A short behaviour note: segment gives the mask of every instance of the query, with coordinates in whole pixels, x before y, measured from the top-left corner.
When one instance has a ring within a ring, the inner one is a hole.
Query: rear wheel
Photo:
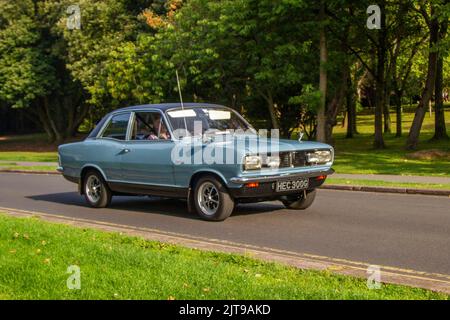
[[[107,207],[110,203],[112,198],[112,194],[108,186],[101,175],[96,171],[90,171],[85,174],[84,181],[84,192],[85,198],[88,204],[93,207],[98,208],[102,208]]]
[[[225,186],[218,179],[213,176],[206,176],[199,179],[195,185],[194,194],[194,200],[195,208],[200,217],[206,220],[215,221],[220,221],[224,220],[230,216],[234,208],[234,201],[229,194]]]
[[[314,201],[316,194],[316,190],[314,189],[315,190],[308,191],[296,196],[290,196],[286,198],[281,200],[284,205],[289,209],[299,210],[303,210],[306,209],[311,206]]]

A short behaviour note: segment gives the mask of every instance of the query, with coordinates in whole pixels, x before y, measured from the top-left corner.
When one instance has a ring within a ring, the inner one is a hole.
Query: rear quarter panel
[[[106,141],[102,139],[86,139],[85,141],[74,143],[66,144],[59,147],[58,151],[60,159],[60,163],[63,168],[63,174],[67,176],[79,178],[81,174],[82,169],[87,166],[93,167],[99,170],[106,180],[117,179],[120,174],[120,161],[118,152],[123,146],[122,142],[112,141]]]

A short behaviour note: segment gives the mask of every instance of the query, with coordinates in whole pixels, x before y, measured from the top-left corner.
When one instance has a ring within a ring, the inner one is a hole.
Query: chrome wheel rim
[[[102,193],[102,184],[98,177],[92,175],[90,176],[89,176],[86,182],[86,189],[85,187],[86,194],[88,198],[92,203],[96,203],[100,200]]]
[[[209,215],[214,215],[217,211],[219,207],[220,202],[219,193],[215,185],[209,182],[205,182],[200,186],[198,194],[198,203],[201,210],[204,214]]]

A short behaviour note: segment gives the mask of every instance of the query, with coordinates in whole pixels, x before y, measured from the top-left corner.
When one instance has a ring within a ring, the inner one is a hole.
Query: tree
[[[321,95],[321,99],[319,108],[317,112],[317,140],[322,142],[326,142],[327,140],[326,125],[327,127],[326,114],[326,110],[327,84],[327,74],[326,65],[328,57],[327,44],[325,29],[325,0],[320,0],[320,8],[319,21],[321,22],[320,31],[320,61],[319,80],[319,88]]]
[[[377,30],[371,30],[364,28],[367,19],[366,10],[371,3],[363,1],[356,5],[350,1],[341,0],[343,1],[335,1],[335,10],[328,10],[328,13],[336,22],[337,27],[333,27],[332,34],[337,38],[368,72],[366,79],[373,79],[375,86],[374,95],[375,117],[374,129],[375,133],[373,146],[376,148],[385,148],[383,136],[383,115],[385,99],[386,69],[386,53],[388,49],[387,38],[391,31],[386,26],[386,1],[381,1],[379,5],[381,13],[381,29]]]
[[[416,11],[412,10],[411,3],[407,2],[402,2],[399,7],[398,14],[395,20],[396,27],[396,31],[393,36],[392,41],[392,45],[389,49],[389,59],[388,68],[390,75],[390,85],[391,89],[388,92],[388,97],[393,95],[396,112],[396,137],[402,136],[402,99],[407,88],[410,84],[409,81],[413,65],[416,63],[419,51],[424,50],[424,44],[428,36],[424,31],[425,27],[420,15]]]
[[[432,96],[435,84],[437,67],[438,54],[436,48],[439,37],[439,23],[437,13],[436,15],[437,4],[433,2],[430,2],[427,7],[427,4],[421,3],[418,9],[425,20],[429,30],[429,49],[428,58],[427,75],[425,84],[419,104],[416,109],[414,118],[409,133],[406,144],[406,148],[410,150],[416,149],[419,141],[419,137],[421,128],[428,104]]]
[[[20,0],[13,2],[2,0],[0,4],[0,67],[2,71],[0,78],[0,98],[13,107],[27,109],[27,113],[32,115],[34,120],[40,124],[47,134],[50,141],[62,142],[66,138],[73,136],[93,105],[102,106],[104,111],[109,104],[96,98],[102,95],[104,67],[109,62],[105,59],[111,49],[120,46],[124,39],[130,39],[136,36],[138,22],[137,15],[142,6],[149,6],[152,1],[139,1],[135,2],[126,0],[117,1],[107,0],[100,1],[88,0],[80,1],[81,17],[81,29],[68,29],[66,22],[67,18],[66,9],[73,3],[68,0],[43,1],[39,0]]]
[[[438,52],[438,57],[436,69],[435,96],[435,132],[432,140],[448,140],[449,138],[446,131],[445,117],[443,101],[443,71],[444,53],[442,49]],[[440,23],[439,37],[439,41],[444,40],[447,32],[448,25],[448,21],[446,19]]]
[[[185,100],[204,101],[214,101],[234,106],[245,112],[251,107],[259,108],[259,114],[266,115],[272,128],[280,128],[282,135],[289,136],[298,125],[295,120],[300,118],[302,106],[290,98],[299,96],[305,86],[312,85],[317,88],[317,80],[316,76],[319,62],[311,63],[314,55],[318,56],[318,49],[313,41],[314,35],[309,25],[314,23],[315,14],[301,1],[274,2],[269,0],[236,2],[231,0],[221,1],[191,0],[171,15],[170,19],[157,23],[155,34],[142,34],[135,45],[129,45],[129,55],[137,58],[127,59],[134,62],[134,68],[140,68],[142,72],[135,74],[135,79],[121,76],[118,72],[110,73],[108,80],[115,84],[119,83],[124,96],[137,97],[131,81],[135,81],[146,89],[145,92],[153,92],[152,88],[157,82],[165,99],[176,98],[176,94],[175,69],[180,73]],[[115,58],[123,59],[123,54],[119,53]],[[265,110],[261,110],[261,102],[265,103]]]
[[[408,39],[405,40],[398,37],[394,46],[393,52],[391,52],[392,80],[392,89],[394,94],[395,100],[394,102],[396,107],[396,137],[402,137],[402,98],[407,87],[413,64],[418,52],[422,47],[422,45],[426,39],[426,37],[412,39],[408,41]],[[404,45],[407,41],[408,43]]]

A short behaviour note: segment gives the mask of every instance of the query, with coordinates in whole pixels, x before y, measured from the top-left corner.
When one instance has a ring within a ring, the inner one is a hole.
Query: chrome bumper
[[[287,179],[306,178],[324,175],[328,176],[336,172],[332,169],[327,170],[319,171],[313,171],[313,170],[300,173],[286,173],[271,175],[260,176],[242,177],[234,177],[230,179],[230,181],[237,184],[241,184],[255,182],[265,182],[282,180]]]

